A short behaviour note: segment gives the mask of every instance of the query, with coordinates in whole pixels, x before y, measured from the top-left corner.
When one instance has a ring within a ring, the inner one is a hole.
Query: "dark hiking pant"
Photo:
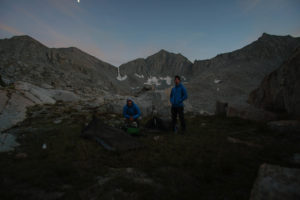
[[[181,107],[173,107],[171,108],[172,120],[172,127],[174,131],[175,129],[175,128],[177,121],[177,115],[179,115],[180,123],[181,123],[181,127],[183,131],[186,129],[186,126],[184,118],[184,108],[183,106]]]

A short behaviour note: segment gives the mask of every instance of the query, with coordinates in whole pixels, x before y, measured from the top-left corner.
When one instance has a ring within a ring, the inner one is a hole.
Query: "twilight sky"
[[[196,59],[205,59],[213,57],[220,53],[228,52],[242,47],[257,39],[264,32],[271,34],[300,36],[300,0],[179,0],[80,0],[80,4],[75,0],[0,0],[0,38],[8,38],[14,35],[28,35],[38,40],[49,47],[64,47],[75,46],[95,56],[100,59],[116,66],[134,59],[151,55],[162,49],[176,53],[181,53],[193,62]]]

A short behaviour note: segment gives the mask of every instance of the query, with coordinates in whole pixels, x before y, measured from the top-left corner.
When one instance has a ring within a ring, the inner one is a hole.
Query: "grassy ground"
[[[259,166],[265,162],[290,167],[300,167],[289,160],[294,153],[300,153],[299,135],[291,133],[283,134],[269,131],[264,124],[233,118],[201,117],[187,118],[188,127],[185,135],[175,134],[168,132],[145,133],[145,136],[138,138],[145,148],[132,151],[118,153],[107,151],[93,141],[82,139],[80,133],[87,119],[87,115],[68,110],[63,110],[50,116],[42,113],[25,121],[19,133],[19,141],[22,145],[13,152],[0,154],[0,199],[87,199],[92,196],[98,199],[147,199],[233,199],[241,200],[249,198],[251,188],[256,177]],[[97,180],[108,175],[111,169],[125,169],[130,168],[143,172],[152,183],[146,184],[138,183],[123,175],[118,175],[113,177],[103,185],[97,185]],[[55,125],[52,120],[59,116],[67,115],[71,116]],[[247,141],[249,145],[242,143],[233,143],[228,141],[229,136],[240,141]],[[20,153],[26,153],[25,158],[16,155]],[[47,143],[47,149],[42,149],[43,143]]]

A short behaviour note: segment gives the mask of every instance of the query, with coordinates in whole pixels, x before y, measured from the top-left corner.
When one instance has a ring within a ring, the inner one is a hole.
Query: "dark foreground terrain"
[[[91,118],[91,111],[78,112],[70,107],[64,107],[60,105],[55,105],[43,110],[39,107],[32,108],[28,113],[29,117],[20,125],[10,130],[19,136],[17,141],[21,144],[14,152],[0,153],[0,199],[114,199],[220,199],[224,200],[235,199],[239,200],[248,199],[260,165],[264,163],[268,163],[288,167],[300,167],[291,161],[293,155],[300,152],[300,135],[295,133],[282,133],[271,131],[264,124],[233,118],[201,117],[188,117],[188,128],[185,135],[168,132],[155,132],[143,131],[143,136],[138,137],[139,142],[144,146],[140,149],[122,152],[115,152],[107,151],[95,141],[84,139],[80,136],[81,131],[85,125]],[[118,117],[117,115],[105,114],[97,114],[105,120]],[[47,145],[46,149],[42,148],[43,144]]]

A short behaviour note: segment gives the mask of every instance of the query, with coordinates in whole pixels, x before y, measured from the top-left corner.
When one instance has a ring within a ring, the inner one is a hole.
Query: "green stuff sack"
[[[138,135],[139,133],[139,128],[132,127],[128,127],[130,128],[127,128],[127,133],[131,135]]]

